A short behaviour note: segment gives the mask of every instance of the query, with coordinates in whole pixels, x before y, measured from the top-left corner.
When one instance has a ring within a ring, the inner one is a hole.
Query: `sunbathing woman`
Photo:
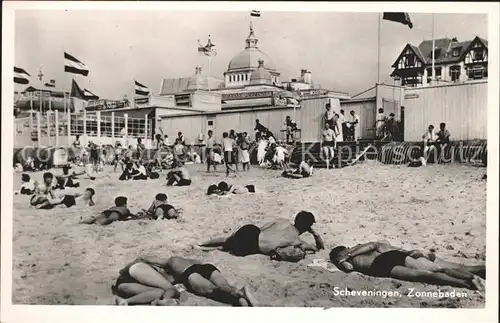
[[[167,203],[167,195],[163,193],[160,193],[155,196],[155,199],[152,204],[148,210],[143,210],[147,218],[155,220],[170,219],[174,219],[181,220],[182,209],[176,209],[171,205]]]
[[[234,194],[238,194],[255,193],[255,186],[253,185],[248,185],[244,186],[240,185],[233,185],[229,186],[226,182],[223,181],[218,184],[218,188],[222,195]]]
[[[173,305],[179,302],[174,298],[179,298],[180,294],[173,285],[181,283],[191,292],[197,295],[234,305],[245,306],[258,306],[257,302],[250,293],[247,285],[240,290],[231,285],[213,264],[204,264],[197,260],[178,257],[163,259],[156,257],[145,256],[137,259],[121,270],[118,278],[112,288],[113,293],[117,296],[116,305],[137,305],[141,304],[162,305]]]

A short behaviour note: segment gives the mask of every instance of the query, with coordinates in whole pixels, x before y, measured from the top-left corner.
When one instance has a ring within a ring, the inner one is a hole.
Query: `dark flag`
[[[55,80],[50,80],[49,83],[48,83],[43,84],[47,87],[55,87]]]
[[[261,16],[260,11],[256,10],[252,10],[251,12],[251,16],[254,17],[259,17]]]
[[[22,68],[14,67],[14,82],[18,84],[29,84],[31,76],[30,75],[30,74],[23,69]]]
[[[408,26],[410,29],[413,28],[413,25],[410,18],[409,14],[404,12],[395,13],[395,12],[390,13],[384,12],[383,15],[383,20],[386,20],[400,23]]]
[[[65,67],[65,72],[82,75],[87,77],[89,73],[89,69],[85,66],[87,65],[84,64],[73,56],[65,52],[64,51]]]
[[[84,89],[84,93],[86,100],[98,100],[99,98],[99,97],[89,90],[88,89]]]
[[[87,100],[85,94],[85,93],[78,85],[74,79],[72,81],[71,93],[71,97],[77,98],[83,100]]]

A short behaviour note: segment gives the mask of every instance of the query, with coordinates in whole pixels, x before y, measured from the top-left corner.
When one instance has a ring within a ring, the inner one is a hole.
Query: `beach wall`
[[[487,81],[479,82],[443,85],[411,89],[406,89],[404,103],[405,108],[404,133],[405,141],[418,141],[422,139],[422,135],[430,124],[433,124],[437,130],[441,122],[445,122],[453,140],[464,140],[487,139],[487,105],[488,85]]]

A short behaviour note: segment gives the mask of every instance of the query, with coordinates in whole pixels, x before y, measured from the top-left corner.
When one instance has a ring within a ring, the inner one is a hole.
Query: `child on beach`
[[[233,154],[233,140],[229,137],[227,132],[223,133],[222,145],[224,152],[224,162],[226,166],[226,177],[229,176],[230,172],[236,173],[236,170],[231,167],[234,161]]]
[[[250,166],[250,161],[249,148],[250,144],[247,139],[246,136],[245,137],[243,133],[239,133],[238,140],[240,152],[240,160],[242,164],[243,171],[248,171]]]
[[[34,193],[36,188],[38,185],[38,183],[32,179],[31,179],[29,175],[25,173],[21,174],[22,184],[19,193],[23,195],[30,195]]]

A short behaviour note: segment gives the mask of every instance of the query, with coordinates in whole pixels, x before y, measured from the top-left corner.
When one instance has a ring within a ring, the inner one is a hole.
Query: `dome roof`
[[[276,69],[269,56],[257,48],[246,48],[246,49],[237,54],[230,62],[228,66],[228,73],[234,70],[249,69],[255,69],[259,67],[258,60],[263,60],[267,63],[265,69],[275,71]]]
[[[272,84],[272,76],[270,72],[265,68],[263,60],[258,60],[258,68],[251,73],[250,80],[250,85],[261,85],[265,84],[269,85]]]

